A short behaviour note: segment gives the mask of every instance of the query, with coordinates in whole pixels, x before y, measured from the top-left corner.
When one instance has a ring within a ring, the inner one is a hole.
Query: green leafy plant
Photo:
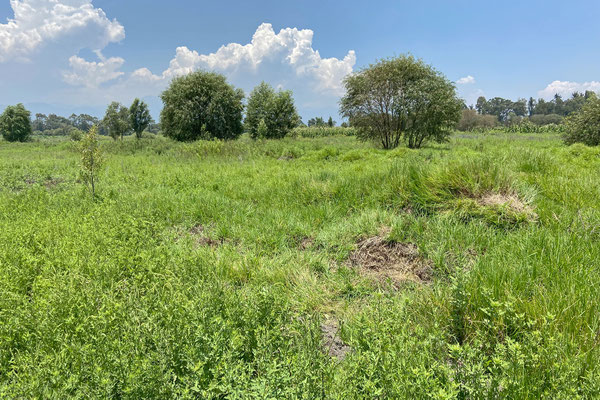
[[[79,144],[80,158],[80,177],[81,181],[88,185],[93,196],[96,194],[96,187],[100,171],[101,171],[105,160],[103,153],[99,145],[97,132],[98,128],[94,126],[84,135]]]

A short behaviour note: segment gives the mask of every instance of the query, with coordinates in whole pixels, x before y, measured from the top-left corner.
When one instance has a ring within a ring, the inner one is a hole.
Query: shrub
[[[85,132],[82,131],[76,128],[72,128],[69,133],[69,136],[72,141],[80,141],[85,133]]]
[[[95,196],[95,188],[98,178],[98,174],[101,169],[104,162],[104,158],[101,150],[99,146],[97,134],[98,129],[95,125],[82,139],[79,148],[81,156],[80,161],[80,179],[89,186],[93,196]]]
[[[476,110],[468,109],[464,109],[462,112],[461,118],[456,128],[461,131],[484,131],[494,127],[499,123],[496,117],[492,115],[482,114],[478,114]]]
[[[263,82],[255,88],[250,95],[248,102],[245,122],[246,128],[249,131],[252,138],[283,138],[297,125],[300,119],[296,111],[291,91],[280,91],[276,93],[269,84]]]
[[[30,118],[30,113],[21,103],[14,106],[8,106],[0,117],[0,131],[5,140],[12,142],[25,142],[32,133],[32,128]]]
[[[575,113],[566,119],[566,132],[563,137],[566,144],[581,143],[591,146],[596,146],[600,144],[600,99],[590,97],[579,112]]]
[[[200,71],[174,79],[169,88],[162,93],[161,98],[164,104],[161,114],[161,128],[164,135],[179,141],[190,141],[200,139],[234,139],[243,133],[242,118],[243,105],[242,100],[244,96],[243,91],[228,84],[224,76],[216,73]]]
[[[397,147],[402,137],[410,148],[420,148],[427,140],[445,141],[459,120],[462,102],[457,99],[454,85],[434,68],[411,56],[403,56],[395,58],[383,60],[345,78],[344,82],[346,94],[341,101],[340,113],[349,119],[352,126],[358,128],[359,138],[376,141],[387,149]]]
[[[533,123],[537,125],[543,125],[554,124],[558,125],[562,123],[563,119],[563,117],[557,114],[550,114],[546,115],[536,114],[529,117],[529,120]]]

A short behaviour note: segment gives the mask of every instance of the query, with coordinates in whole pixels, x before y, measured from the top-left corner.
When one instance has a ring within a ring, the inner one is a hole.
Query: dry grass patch
[[[479,204],[483,206],[498,207],[506,207],[513,211],[517,213],[530,213],[535,214],[532,209],[532,208],[525,204],[518,196],[514,194],[509,194],[495,193],[491,192],[484,195],[478,199]]]
[[[432,269],[431,262],[421,257],[419,254],[417,246],[411,243],[401,243],[388,240],[389,229],[384,229],[379,235],[365,239],[359,242],[355,251],[350,254],[350,261],[353,266],[359,268],[360,273],[382,282],[391,281],[396,287],[406,282],[410,282],[425,283],[431,280],[432,274]]]

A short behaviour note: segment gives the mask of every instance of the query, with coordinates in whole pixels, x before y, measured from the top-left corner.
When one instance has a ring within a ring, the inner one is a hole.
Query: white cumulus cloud
[[[569,81],[562,81],[556,80],[551,83],[544,89],[538,92],[539,96],[546,99],[551,99],[556,93],[564,97],[569,97],[575,92],[584,92],[588,90],[596,92],[600,92],[600,82],[596,81],[585,82],[581,83]]]
[[[456,81],[456,83],[460,85],[469,84],[473,84],[475,83],[475,79],[473,76],[469,75],[468,76],[461,78]]]
[[[316,90],[338,95],[343,93],[342,80],[347,74],[351,73],[356,62],[356,56],[354,51],[349,51],[343,59],[331,58],[322,58],[318,51],[312,48],[313,31],[308,29],[287,28],[281,29],[279,33],[275,33],[271,24],[263,23],[258,27],[249,44],[231,43],[223,46],[213,53],[207,54],[201,54],[186,47],[180,47],[176,49],[175,57],[171,60],[168,68],[159,75],[154,75],[144,68],[134,72],[134,78],[144,78],[153,82],[170,80],[174,77],[187,74],[200,69],[221,72],[228,76],[235,76],[243,73],[255,76],[274,72],[277,76],[286,80],[293,78],[305,79]]]
[[[109,20],[103,10],[93,6],[91,0],[11,0],[10,3],[15,16],[6,23],[0,25],[0,62],[29,60],[34,52],[48,44],[58,44],[63,46],[72,47],[74,52],[83,48],[88,48],[94,50],[102,50],[108,43],[121,41],[125,36],[124,27],[116,20]]]
[[[118,57],[104,58],[100,52],[97,53],[101,61],[97,62],[89,62],[82,58],[77,56],[70,57],[69,62],[71,67],[71,71],[63,73],[63,77],[66,82],[72,85],[79,85],[91,88],[97,87],[103,83],[116,79],[125,73],[120,70],[125,61],[123,58]]]

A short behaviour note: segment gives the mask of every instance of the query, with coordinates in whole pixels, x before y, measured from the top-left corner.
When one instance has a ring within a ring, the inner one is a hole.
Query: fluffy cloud
[[[572,93],[577,92],[584,92],[588,90],[596,92],[600,92],[600,82],[596,81],[593,81],[581,83],[568,81],[562,81],[556,80],[551,83],[544,89],[538,92],[539,96],[546,99],[551,99],[556,93],[564,97],[569,97]]]
[[[313,30],[299,30],[295,28],[285,28],[276,34],[271,24],[263,23],[258,27],[250,43],[243,45],[236,43],[231,43],[223,46],[214,53],[206,54],[201,54],[186,47],[177,47],[175,56],[170,62],[169,67],[159,75],[154,75],[144,68],[134,72],[133,77],[137,79],[146,79],[151,82],[168,81],[174,77],[187,74],[200,69],[218,71],[230,76],[242,73],[253,75],[261,75],[276,68],[276,73],[282,76],[282,68],[297,78],[306,79],[316,90],[340,96],[343,92],[342,81],[347,74],[351,73],[356,62],[356,57],[354,51],[350,50],[343,59],[331,58],[322,58],[317,50],[312,49]],[[284,72],[282,78],[288,79],[292,78]]]
[[[105,59],[99,51],[97,53],[101,61],[97,62],[89,62],[80,57],[76,56],[70,57],[69,62],[72,71],[63,73],[63,79],[68,83],[72,85],[78,85],[85,86],[89,88],[94,88],[105,82],[113,80],[125,74],[119,70],[124,63],[124,58],[116,57]]]
[[[475,83],[475,79],[473,76],[469,75],[468,76],[461,78],[455,82],[459,85],[469,84],[473,84]]]
[[[26,60],[35,52],[49,43],[55,43],[64,42],[75,51],[84,48],[95,50],[102,50],[108,43],[121,41],[125,36],[124,27],[116,20],[109,20],[103,10],[93,6],[90,0],[10,0],[14,14],[14,18],[8,20],[7,24],[0,24],[0,62],[5,62],[11,60],[21,61]]]

